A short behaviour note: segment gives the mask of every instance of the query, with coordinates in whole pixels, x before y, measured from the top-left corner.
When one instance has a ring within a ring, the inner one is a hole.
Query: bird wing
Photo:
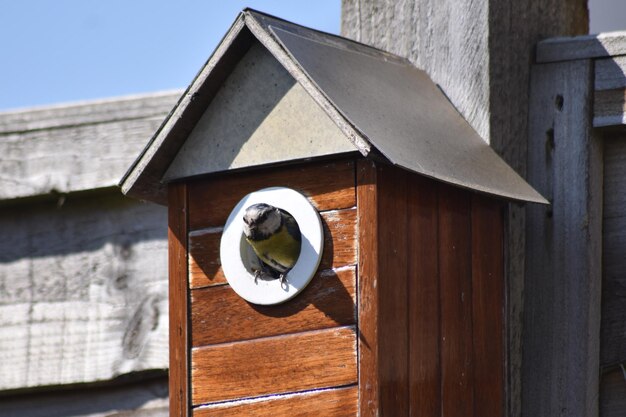
[[[296,241],[301,242],[301,232],[296,220],[292,215],[285,211],[279,208],[279,210],[283,219],[283,223],[286,227],[288,232]]]

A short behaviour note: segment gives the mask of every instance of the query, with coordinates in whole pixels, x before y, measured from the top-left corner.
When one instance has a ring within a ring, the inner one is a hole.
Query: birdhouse
[[[429,76],[403,58],[336,36],[315,31],[248,9],[240,14],[215,51],[120,183],[124,194],[169,206],[170,404],[172,415],[214,416],[237,415],[388,416],[436,414],[490,416],[504,415],[505,359],[504,220],[508,201],[546,202],[487,145],[456,110]],[[299,226],[298,234],[288,233],[276,246],[298,243],[299,255],[281,271],[271,262],[275,247],[257,251],[255,239],[244,232],[253,205],[266,203]]]

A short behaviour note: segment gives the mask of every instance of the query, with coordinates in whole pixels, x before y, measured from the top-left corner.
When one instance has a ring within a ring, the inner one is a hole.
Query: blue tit
[[[294,267],[300,254],[301,246],[301,234],[298,224],[292,215],[283,210],[264,203],[250,205],[246,210],[244,216],[243,232],[247,240],[260,260],[262,265],[260,270],[255,270],[255,282],[258,277],[274,279],[279,278],[282,284],[288,272]]]

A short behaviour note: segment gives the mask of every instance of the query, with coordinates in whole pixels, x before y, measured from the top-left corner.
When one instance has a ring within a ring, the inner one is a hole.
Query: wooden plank
[[[616,90],[596,91],[594,97],[594,104],[593,127],[605,127],[617,125],[622,125],[626,124],[626,90],[622,89],[614,89]]]
[[[626,56],[617,56],[613,57],[594,60],[595,69],[594,72],[595,76],[594,87],[595,91],[618,89],[626,88]],[[626,43],[626,38],[624,40]]]
[[[620,31],[571,37],[562,37],[547,39],[542,41],[537,44],[536,55],[536,62],[541,63],[545,63],[607,57],[621,55],[626,55],[626,32]]]
[[[360,244],[359,257],[359,411],[361,416],[371,416],[391,414],[399,416],[408,415],[409,401],[408,350],[408,315],[407,274],[407,171],[385,164],[377,165],[371,161],[360,160],[357,167],[357,187],[359,240]]]
[[[354,185],[354,163],[351,159],[328,162],[320,162],[280,168],[274,167],[270,170],[239,174],[231,173],[226,177],[217,177],[211,180],[191,182],[189,186],[190,198],[190,231],[208,227],[223,226],[229,214],[239,200],[249,193],[262,188],[274,186],[282,186],[292,188],[304,194],[319,211],[340,209],[354,207],[356,203]]]
[[[379,357],[378,336],[379,338],[378,317],[379,300],[377,289],[379,265],[378,260],[378,194],[376,165],[371,160],[358,160],[357,165],[357,222],[359,238],[358,281],[358,344],[359,366],[358,372],[359,390],[359,417],[377,417],[380,399],[380,382],[378,377]]]
[[[504,417],[506,413],[505,392],[505,365],[506,361],[505,348],[504,302],[505,298],[503,231],[504,223],[504,202],[473,194],[471,198],[472,303],[474,372],[474,415],[484,417]]]
[[[0,362],[0,390],[21,389],[105,381],[127,373],[152,369],[165,369],[168,365],[167,236],[166,232],[167,212],[163,207],[140,203],[111,192],[91,194],[87,197],[72,195],[61,201],[45,201],[27,205],[17,204],[0,208],[0,229],[5,237],[0,244],[0,343],[2,354]]]
[[[600,351],[600,363],[601,367],[612,366],[626,362],[626,273],[626,208],[626,144],[624,133],[618,133],[604,139],[604,188],[603,219],[602,263],[603,276],[602,287],[602,316]]]
[[[356,360],[356,337],[354,327],[343,327],[281,336],[192,349],[192,401],[194,405],[226,400],[346,385],[355,383],[357,379]]]
[[[170,416],[187,417],[190,411],[189,362],[188,305],[188,283],[187,238],[188,190],[186,184],[179,183],[168,186],[168,230],[169,252],[169,279],[170,359],[169,364]]]
[[[0,163],[0,200],[7,200],[47,194],[61,194],[116,186],[119,180],[135,157],[145,146],[146,138],[153,134],[161,122],[163,114],[149,117],[100,123],[63,126],[52,129],[36,130],[0,135],[0,155],[4,155]]]
[[[192,310],[191,317],[193,331],[192,346],[198,346],[251,339],[262,337],[355,324],[356,307],[355,303],[356,283],[356,271],[354,266],[335,270],[324,270],[317,274],[302,293],[289,302],[273,306],[259,306],[248,303],[240,297],[228,286],[210,287],[191,291]]]
[[[380,413],[384,415],[391,414],[398,417],[408,416],[409,393],[408,388],[408,320],[407,269],[407,226],[408,222],[407,203],[407,171],[388,165],[379,165],[377,176],[377,186],[380,191],[378,198],[378,213],[377,220],[369,219],[369,221],[378,221],[378,265],[379,269],[378,296],[379,351],[382,355],[379,359]]]
[[[601,378],[600,393],[600,415],[603,417],[623,417],[626,409],[626,371],[621,368],[617,368],[603,374]]]
[[[409,376],[410,416],[441,416],[441,406],[440,341],[439,288],[438,253],[438,186],[436,182],[419,176],[411,176],[409,181],[408,208],[409,212],[408,225],[408,273],[409,277],[408,288],[408,314],[409,352],[408,365]]]
[[[193,417],[226,417],[236,415],[262,417],[287,416],[292,417],[353,417],[357,415],[357,404],[358,390],[356,386],[277,396],[255,400],[230,403],[230,402],[194,409]]]
[[[592,136],[590,119],[593,87],[593,64],[587,60],[579,61],[540,65],[533,68],[529,146],[529,182],[552,202],[551,206],[529,206],[526,213],[528,223],[524,318],[524,347],[523,380],[524,416],[538,417],[559,415],[580,416],[598,416],[598,388],[601,275],[602,187],[602,154],[599,139]]]
[[[74,126],[115,122],[125,120],[159,117],[164,117],[171,109],[181,95],[181,90],[166,91],[110,98],[73,103],[65,103],[39,107],[5,111],[0,113],[0,135],[12,133],[23,133],[36,130],[46,130]]]
[[[320,213],[324,229],[324,247],[320,263],[319,270],[323,270],[355,264],[357,255],[356,224],[356,208],[333,211],[329,211]],[[190,252],[189,266],[190,274],[190,288],[196,288],[225,284],[226,280],[219,259],[219,250],[222,228],[201,229],[190,234],[189,238]]]
[[[3,417],[21,417],[25,416],[34,417],[68,416],[83,417],[165,417],[169,416],[168,405],[168,380],[166,372],[162,371],[155,375],[141,377],[136,375],[132,380],[124,383],[115,382],[102,386],[83,385],[48,390],[23,393],[14,393],[0,397],[0,409]]]
[[[470,193],[440,184],[439,195],[439,256],[441,319],[441,354],[442,415],[473,416],[474,402],[473,392],[474,388],[474,367],[472,339],[473,335],[472,318],[472,286]]]

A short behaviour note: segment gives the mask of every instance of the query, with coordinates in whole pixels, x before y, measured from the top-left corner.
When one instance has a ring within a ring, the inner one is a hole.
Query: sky
[[[185,88],[210,55],[238,14],[245,7],[251,7],[306,26],[333,33],[339,33],[341,0],[320,0],[310,1],[288,0],[220,0],[0,0],[0,111]],[[590,0],[591,28],[592,33],[626,28],[626,0]]]
[[[295,1],[291,0],[240,1],[225,0],[0,0],[0,111],[20,108],[185,88],[206,61],[241,10],[250,7],[301,24],[332,33],[340,33],[340,0]]]

